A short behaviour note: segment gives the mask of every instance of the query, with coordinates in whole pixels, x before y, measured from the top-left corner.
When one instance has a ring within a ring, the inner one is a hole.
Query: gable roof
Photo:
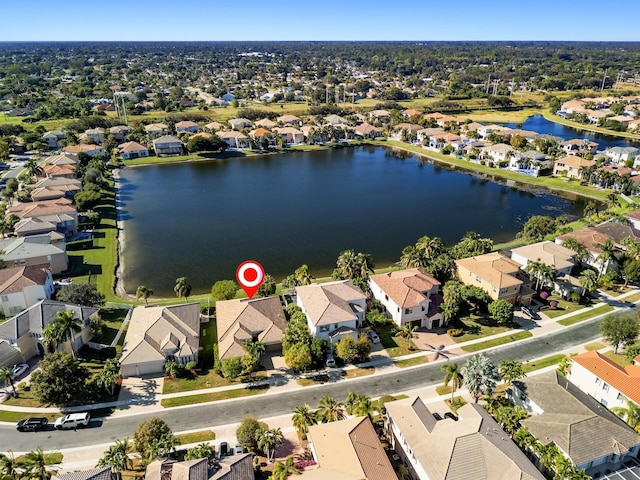
[[[514,386],[525,393],[531,402],[536,404],[544,413],[534,414],[521,422],[543,444],[555,443],[578,466],[609,455],[624,453],[640,443],[640,435],[593,398],[583,392],[554,370],[529,378],[514,382]]]
[[[37,264],[39,265],[22,266],[0,269],[0,294],[6,295],[23,291],[25,287],[39,285],[44,286],[49,275],[50,271],[48,264]]]
[[[66,244],[51,243],[52,237],[48,234],[41,234],[39,235],[31,235],[26,237],[8,238],[0,240],[0,250],[4,252],[0,256],[0,258],[7,262],[35,257],[65,253],[66,249]]]
[[[416,461],[420,464],[431,480],[496,480],[541,480],[545,478],[526,457],[509,437],[482,407],[476,404],[467,404],[458,410],[458,421],[448,418],[437,420],[419,396],[385,404],[389,418],[402,433],[405,443],[411,450]]]
[[[123,365],[127,365],[145,361],[165,359],[164,350],[174,350],[176,356],[196,355],[199,347],[200,309],[200,303],[187,304],[163,307],[157,306],[141,306],[134,309],[123,345],[122,356],[119,361]]]
[[[496,252],[492,252],[487,254],[456,260],[456,264],[479,276],[493,286],[500,288],[522,284],[523,282],[512,275],[518,271],[520,267],[518,263]]]
[[[157,138],[153,140],[153,144],[154,146],[159,145],[177,143],[182,144],[182,141],[177,137],[173,135],[164,135],[162,136]]]
[[[147,147],[139,143],[134,141],[130,141],[122,144],[118,146],[119,151],[122,153],[134,152],[141,151],[148,151]]]
[[[637,241],[640,241],[640,231],[629,225],[615,222],[606,222],[591,228],[597,232],[607,236],[612,239],[613,243],[620,245],[625,238],[631,238]]]
[[[54,200],[48,200],[36,202],[20,203],[11,207],[7,210],[9,214],[14,214],[22,219],[30,217],[40,217],[50,215],[63,214],[74,215],[78,214],[76,208],[71,204],[71,200],[64,198],[59,198]]]
[[[538,261],[550,266],[558,270],[572,266],[576,263],[572,260],[576,252],[551,241],[544,241],[533,244],[513,249],[512,250],[512,256],[515,254],[523,257],[530,261]]]
[[[574,355],[571,360],[583,367],[613,387],[635,403],[640,404],[640,366],[636,365],[631,365],[626,367],[622,367],[596,351],[590,351],[578,355]]]
[[[360,307],[355,302],[366,300],[366,295],[357,287],[347,280],[302,286],[296,287],[297,297],[304,307],[308,318],[312,324],[317,326],[334,324],[339,322],[356,321],[358,318],[356,313]]]
[[[265,298],[228,300],[216,302],[216,313],[219,348],[219,359],[223,359],[245,355],[245,351],[243,347],[244,342],[255,337],[260,341],[268,345],[281,343],[283,331],[286,327],[286,319],[278,297],[268,297]]]
[[[389,480],[398,479],[369,418],[365,416],[311,426],[309,428],[308,437],[321,470],[325,471],[325,478],[334,478],[333,473],[348,475],[354,479],[379,480]]]
[[[555,164],[561,163],[568,166],[575,168],[585,167],[589,167],[593,166],[597,163],[592,160],[588,160],[584,158],[576,156],[567,156],[556,160]]]
[[[87,470],[79,471],[72,472],[63,474],[56,474],[51,477],[51,480],[112,480],[111,467],[107,466],[106,467],[96,468]]]
[[[370,281],[378,285],[385,294],[397,305],[402,308],[409,308],[418,306],[428,299],[428,295],[423,294],[429,291],[435,286],[439,286],[440,282],[423,270],[419,268],[409,269],[370,276]]]
[[[168,126],[166,124],[160,123],[153,123],[145,126],[144,128],[147,133],[153,132],[166,131],[168,130]]]
[[[602,251],[595,245],[599,244],[603,244],[608,240],[613,240],[612,238],[605,234],[598,231],[591,227],[585,227],[559,236],[555,239],[562,242],[570,238],[574,238],[578,241],[591,252],[599,253]]]

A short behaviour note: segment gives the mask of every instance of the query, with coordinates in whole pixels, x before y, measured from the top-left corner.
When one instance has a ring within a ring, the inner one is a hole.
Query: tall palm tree
[[[314,279],[314,277],[309,273],[309,269],[308,265],[304,264],[294,271],[294,277],[299,285],[307,285],[311,284]]]
[[[285,462],[279,461],[275,462],[270,480],[285,480],[291,475],[300,475],[300,470],[294,466],[294,458],[290,456],[286,458]]]
[[[267,461],[272,462],[274,458],[276,446],[282,443],[284,437],[280,428],[270,429],[266,429],[262,428],[256,432],[256,439],[258,447],[264,452],[267,458]]]
[[[248,340],[243,343],[243,348],[254,358],[255,362],[258,362],[261,356],[266,350],[266,346],[264,343],[257,340]]]
[[[2,366],[4,367],[0,367],[0,380],[2,380],[4,384],[9,383],[13,391],[13,396],[16,397],[16,391],[12,376],[11,375],[11,368],[8,366]]]
[[[582,293],[581,295],[583,298],[586,292],[594,292],[597,288],[597,274],[592,270],[585,270],[579,278],[579,282],[582,287]]]
[[[482,395],[490,396],[494,391],[499,378],[498,368],[493,364],[489,358],[482,354],[472,356],[461,369],[461,373],[463,377],[463,383],[473,397],[476,403]]]
[[[571,237],[563,241],[562,246],[571,250],[575,252],[574,258],[578,263],[582,263],[588,260],[590,255],[584,244],[583,244],[575,238]]]
[[[43,329],[43,338],[48,345],[50,350],[54,350],[58,348],[60,344],[69,341],[74,360],[77,356],[74,339],[75,334],[82,330],[82,323],[80,319],[75,318],[75,312],[63,310],[58,312],[52,322]]]
[[[299,406],[294,409],[292,418],[292,422],[294,426],[297,430],[300,435],[308,433],[309,426],[314,425],[318,423],[318,416],[316,411],[312,410],[308,404],[304,404]]]
[[[146,305],[148,306],[148,300],[149,296],[153,295],[153,290],[148,288],[143,285],[141,285],[137,287],[136,294],[136,301],[137,301],[141,298],[144,300]]]
[[[326,423],[345,419],[344,407],[342,403],[338,402],[334,397],[324,396],[319,400],[318,407],[318,417],[322,423]]]
[[[559,480],[572,479],[575,472],[575,467],[571,460],[563,455],[559,455],[554,459],[553,466],[554,473],[553,480]]]
[[[539,259],[536,261],[532,261],[528,263],[525,269],[526,273],[536,278],[536,284],[535,289],[538,290],[540,286],[544,286],[548,282],[553,280],[553,275],[554,271],[552,267],[546,264]]]
[[[112,472],[116,474],[121,479],[121,471],[125,470],[129,470],[133,468],[133,460],[127,455],[130,448],[130,443],[128,438],[124,438],[123,440],[116,440],[115,444],[110,446],[108,450],[104,452],[103,457],[98,461],[97,466],[102,467],[108,466],[111,467]]]
[[[528,415],[526,411],[518,406],[513,407],[509,406],[501,406],[496,411],[496,419],[504,428],[506,432],[513,436],[520,426],[520,421],[528,417]]]
[[[630,427],[635,429],[636,431],[640,432],[640,406],[630,400],[626,399],[626,407],[612,407],[611,411],[620,418],[624,420]]]
[[[526,374],[523,368],[522,363],[517,361],[511,360],[502,360],[499,365],[499,370],[500,378],[508,385],[506,386],[511,386],[512,382],[515,380],[526,377]]]
[[[611,262],[617,264],[616,252],[616,248],[614,244],[611,239],[607,239],[604,243],[600,244],[593,245],[600,250],[598,257],[598,261],[601,265],[598,277],[599,279],[602,274],[604,274],[608,267]]]
[[[25,456],[25,464],[28,470],[28,478],[32,480],[50,480],[52,473],[48,468],[46,457],[41,446],[34,451],[29,452]]]
[[[455,391],[460,387],[463,381],[463,377],[456,363],[446,364],[441,366],[441,371],[446,372],[444,379],[444,387],[448,386],[451,381],[451,402],[453,402],[454,398]]]
[[[114,395],[116,384],[120,375],[120,365],[116,359],[108,359],[105,363],[102,370],[95,376],[95,381],[98,386],[105,389],[110,395]]]
[[[413,339],[418,328],[417,326],[412,324],[413,323],[407,323],[401,327],[401,332],[407,340],[409,340]]]
[[[174,287],[174,291],[178,297],[185,297],[185,303],[187,303],[189,294],[190,295],[192,287],[187,281],[187,277],[180,277],[176,279],[176,282]]]
[[[32,157],[25,163],[25,167],[27,174],[30,178],[44,175],[43,169],[38,163],[37,159]]]

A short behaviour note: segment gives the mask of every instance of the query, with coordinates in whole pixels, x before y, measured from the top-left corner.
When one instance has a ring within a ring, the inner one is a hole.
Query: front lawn
[[[376,327],[376,331],[380,337],[382,345],[386,349],[389,356],[392,357],[402,356],[416,352],[417,350],[412,341],[402,336],[396,335],[397,327],[391,323],[388,323],[381,327]]]
[[[251,396],[264,393],[270,388],[267,384],[253,387],[243,388],[205,394],[199,394],[181,397],[163,399],[160,404],[166,408],[210,402],[228,399],[238,398],[247,396]]]
[[[588,297],[578,303],[571,302],[563,299],[560,295],[554,294],[546,299],[547,304],[553,301],[558,302],[558,303],[555,309],[548,305],[541,307],[540,310],[542,312],[550,318],[555,318],[559,316],[571,313],[584,308],[594,303],[600,302],[599,300],[595,300]]]
[[[564,354],[556,354],[533,361],[527,362],[523,364],[523,369],[525,373],[529,373],[536,370],[548,367],[554,365],[558,364],[565,356]]]
[[[603,356],[604,356],[615,363],[622,367],[626,367],[632,365],[633,362],[628,359],[623,355],[617,354],[612,350],[610,350],[605,352],[604,351]]]
[[[462,347],[462,349],[468,352],[475,352],[486,349],[502,345],[508,343],[532,337],[532,333],[529,331],[521,331],[514,334],[501,337],[469,345]]]
[[[426,355],[421,355],[423,356],[414,357],[397,361],[393,363],[398,367],[403,368],[428,363],[428,359]]]
[[[558,323],[564,326],[568,326],[591,318],[614,310],[614,307],[610,305],[603,305],[592,309],[591,309],[562,320],[559,320]]]
[[[180,441],[180,445],[185,445],[204,442],[214,440],[216,439],[215,433],[211,430],[202,430],[198,431],[189,433],[175,435]]]
[[[451,337],[456,343],[460,343],[501,333],[511,330],[512,327],[497,325],[491,316],[487,315],[482,316],[472,314],[459,318],[450,324],[449,329],[460,329],[464,331],[463,335],[456,337]]]

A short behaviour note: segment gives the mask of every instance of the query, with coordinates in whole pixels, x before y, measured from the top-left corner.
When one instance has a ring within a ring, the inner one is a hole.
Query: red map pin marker
[[[258,262],[251,260],[247,260],[238,266],[236,273],[236,278],[238,283],[250,299],[254,296],[256,292],[264,281],[265,273],[264,269]]]

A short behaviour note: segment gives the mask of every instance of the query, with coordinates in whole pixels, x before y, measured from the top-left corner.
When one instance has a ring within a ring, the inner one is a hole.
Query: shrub
[[[552,309],[556,309],[558,305],[558,302],[556,301],[552,301],[551,300],[550,305]]]
[[[454,328],[456,329],[449,329],[447,330],[447,334],[452,337],[458,337],[463,335],[463,330],[458,328]]]
[[[543,291],[540,293],[540,297],[544,300],[548,298],[549,297],[549,293],[545,291]]]
[[[234,379],[238,377],[242,372],[243,368],[240,357],[232,357],[227,359],[226,359],[221,362],[221,372],[224,378],[230,379]]]
[[[190,370],[191,371],[195,370],[197,366],[197,362],[193,361],[189,361],[185,366],[186,370]]]

